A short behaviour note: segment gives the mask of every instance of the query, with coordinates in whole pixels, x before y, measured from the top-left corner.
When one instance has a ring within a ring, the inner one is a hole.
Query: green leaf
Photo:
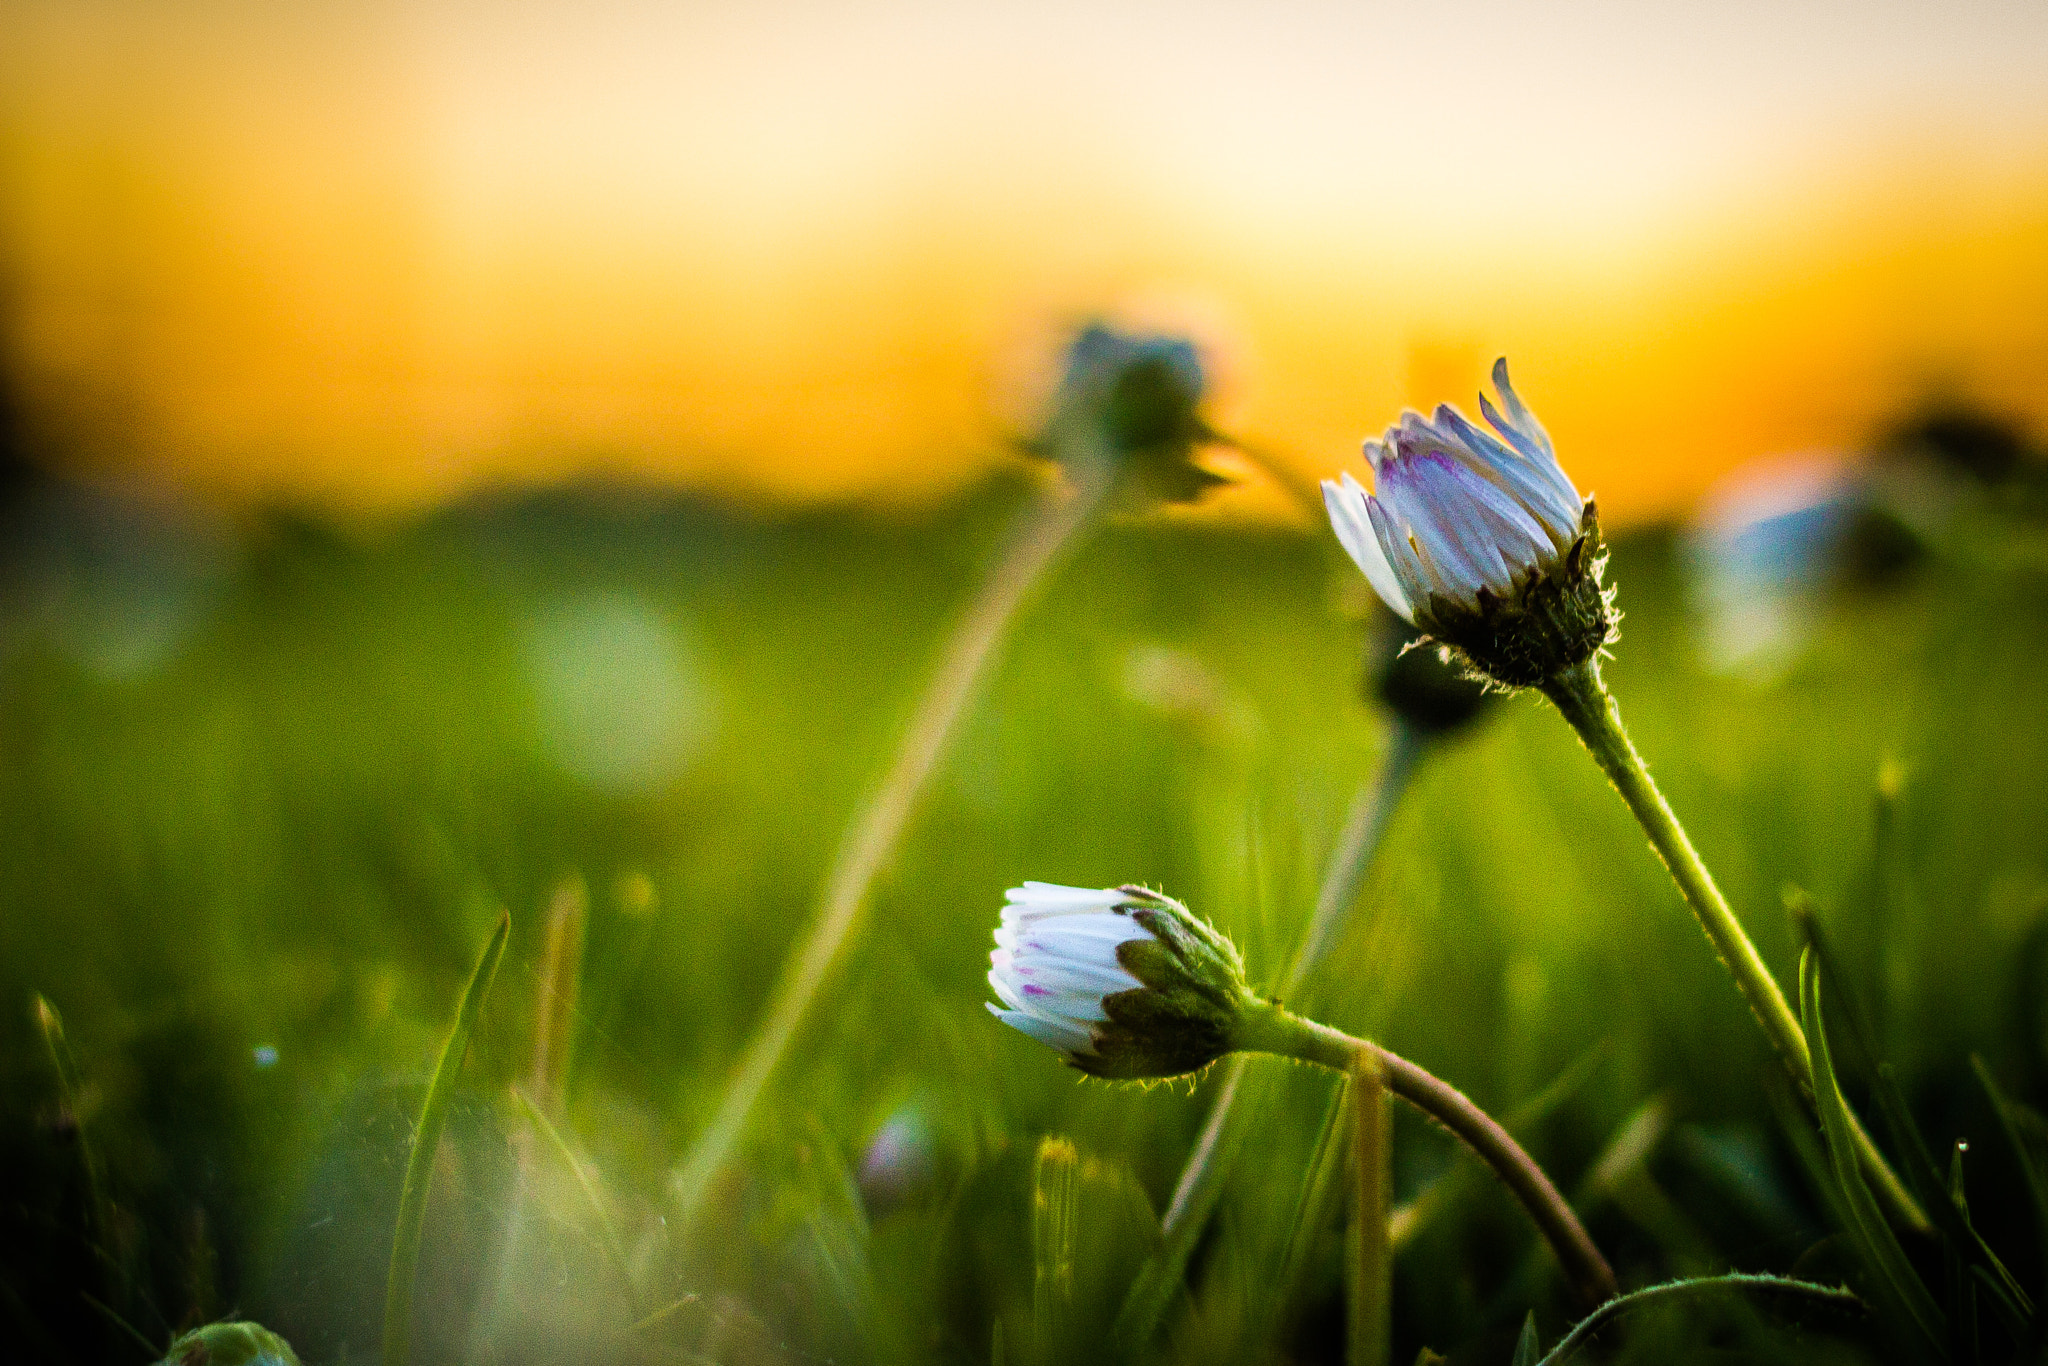
[[[1912,1324],[1934,1354],[1945,1359],[1946,1321],[1937,1303],[1912,1267],[1896,1237],[1885,1220],[1859,1166],[1853,1140],[1851,1116],[1837,1084],[1824,1025],[1818,960],[1809,946],[1800,957],[1800,983],[1802,1012],[1812,1058],[1814,1101],[1819,1112],[1834,1185],[1854,1243],[1894,1309]]]

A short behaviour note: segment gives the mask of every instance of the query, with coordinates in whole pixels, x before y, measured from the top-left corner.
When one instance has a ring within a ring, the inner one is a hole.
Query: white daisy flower
[[[1484,431],[1447,403],[1430,418],[1409,410],[1380,440],[1363,445],[1377,485],[1371,494],[1347,472],[1340,481],[1323,481],[1326,508],[1341,543],[1391,609],[1438,640],[1463,652],[1480,671],[1509,686],[1533,685],[1584,659],[1608,640],[1613,621],[1599,582],[1601,546],[1593,502],[1583,499],[1560,465],[1548,433],[1511,387],[1504,358],[1491,371],[1505,415],[1481,394],[1480,410],[1494,431]]]
[[[999,1019],[1061,1053],[1072,1065],[1094,1075],[1119,1078],[1164,1077],[1195,1071],[1229,1049],[1239,1007],[1248,995],[1237,950],[1175,900],[1136,886],[1092,890],[1031,881],[1008,891],[987,980],[1002,1004],[987,1007]]]

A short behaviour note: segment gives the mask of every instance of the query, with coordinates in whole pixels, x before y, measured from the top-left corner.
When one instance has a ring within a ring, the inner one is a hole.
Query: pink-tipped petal
[[[1082,1026],[1049,1019],[1019,1010],[1002,1010],[990,1003],[987,1008],[1001,1021],[1043,1044],[1063,1053],[1085,1055],[1092,1052],[1093,1037]]]

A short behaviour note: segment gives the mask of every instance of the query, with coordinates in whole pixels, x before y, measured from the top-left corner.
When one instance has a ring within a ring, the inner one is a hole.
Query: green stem
[[[1373,779],[1356,794],[1325,873],[1307,931],[1278,989],[1283,999],[1293,996],[1319,965],[1337,939],[1362,890],[1364,879],[1428,741],[1428,732],[1396,716],[1390,728],[1385,754]]]
[[[1788,1304],[1862,1316],[1868,1309],[1851,1291],[1770,1275],[1731,1273],[1723,1275],[1676,1281],[1644,1288],[1608,1302],[1575,1326],[1541,1361],[1538,1366],[1562,1366],[1592,1343],[1594,1337],[1621,1316],[1637,1308],[1681,1300],[1733,1292],[1758,1299],[1781,1300]]]
[[[688,1238],[713,1182],[731,1155],[770,1079],[861,923],[873,882],[896,849],[916,805],[1010,622],[1060,557],[1106,501],[1115,484],[1116,466],[1107,453],[1090,449],[1070,452],[1071,490],[1049,493],[1029,514],[948,639],[938,667],[913,716],[892,765],[858,810],[844,837],[812,921],[788,959],[765,1012],[712,1117],[673,1180],[676,1236]]]
[[[1600,677],[1597,656],[1549,680],[1541,688],[1569,722],[1643,828],[1658,855],[1668,869],[1796,1084],[1810,1097],[1812,1093],[1812,1065],[1807,1042],[1799,1021],[1626,734],[1615,700]],[[1896,1219],[1918,1232],[1931,1231],[1931,1225],[1859,1121],[1853,1124],[1853,1139],[1862,1164]]]
[[[1292,1014],[1276,1004],[1264,1003],[1245,1014],[1236,1044],[1241,1050],[1279,1054],[1349,1074],[1364,1066],[1377,1066],[1388,1090],[1431,1117],[1459,1139],[1498,1176],[1524,1208],[1557,1257],[1576,1293],[1591,1307],[1619,1293],[1613,1272],[1568,1204],[1540,1168],[1507,1131],[1458,1090],[1413,1063],[1373,1043]]]

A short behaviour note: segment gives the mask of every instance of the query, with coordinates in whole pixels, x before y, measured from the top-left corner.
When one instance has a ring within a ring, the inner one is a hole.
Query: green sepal
[[[1245,982],[1242,960],[1232,943],[1176,901],[1138,886],[1117,889],[1130,899],[1119,908],[1149,933],[1117,946],[1117,962],[1143,985],[1104,997],[1102,1006],[1108,1019],[1093,1027],[1092,1054],[1072,1057],[1073,1065],[1089,1074],[1110,1079],[1160,1079],[1196,1072],[1233,1048],[1244,1007],[1253,999]]]

